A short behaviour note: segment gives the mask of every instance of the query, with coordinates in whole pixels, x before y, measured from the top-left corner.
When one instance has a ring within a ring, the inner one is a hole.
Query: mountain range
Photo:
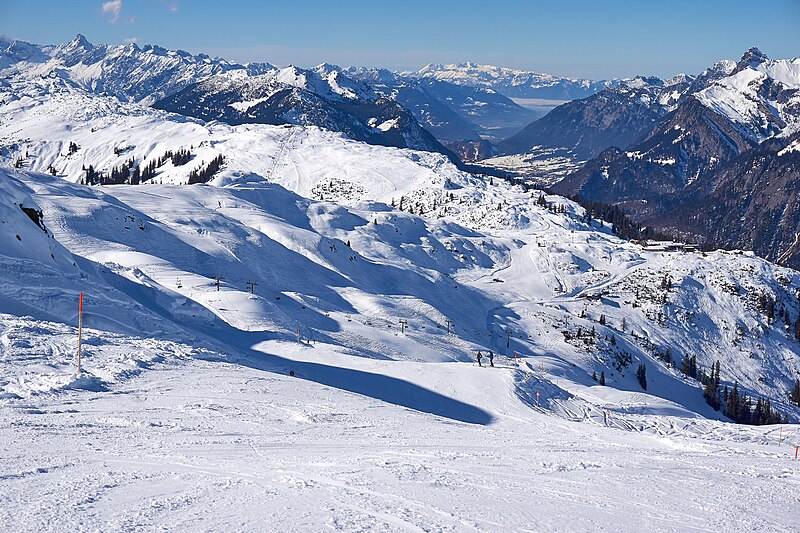
[[[800,256],[800,129],[797,124],[799,60],[770,60],[753,48],[738,62],[721,62],[699,75],[589,82],[468,64],[403,73],[322,64],[309,69],[238,63],[154,47],[93,45],[81,37],[56,47],[0,40],[0,449],[0,529],[10,531],[183,529],[302,530],[786,530],[796,528],[791,506],[800,416],[800,274],[795,268]],[[544,95],[563,97],[544,118],[524,108]],[[463,163],[467,158],[517,172],[491,175]],[[675,240],[647,241],[655,226]]]
[[[565,194],[574,194],[586,200],[619,205],[637,220],[706,246],[722,246],[755,250],[762,256],[796,267],[800,266],[800,257],[795,243],[800,232],[800,219],[792,207],[798,203],[795,175],[794,145],[800,126],[800,59],[770,60],[756,48],[747,51],[738,63],[718,65],[688,85],[637,140],[609,145],[581,168],[554,186],[553,190]],[[597,95],[581,102],[585,108],[603,96]],[[634,109],[640,104],[630,104],[624,109]],[[604,147],[595,146],[594,153]]]
[[[151,105],[207,119],[213,118],[238,123],[246,122],[317,125],[362,141],[453,154],[444,144],[451,144],[458,150],[460,143],[485,141],[482,150],[484,155],[492,152],[489,142],[496,142],[516,132],[542,114],[518,105],[506,96],[486,86],[442,81],[431,75],[431,68],[405,75],[381,69],[341,68],[326,63],[309,70],[296,67],[279,68],[267,63],[240,64],[222,59],[149,45],[95,45],[79,34],[72,41],[56,46],[42,46],[0,37],[0,67],[27,76],[53,75],[62,77],[92,92],[114,96],[122,100]],[[191,100],[202,95],[206,105],[199,109]],[[541,74],[542,79],[556,80]]]

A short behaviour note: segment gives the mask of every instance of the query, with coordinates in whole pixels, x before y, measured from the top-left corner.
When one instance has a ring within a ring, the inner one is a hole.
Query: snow
[[[13,443],[0,474],[3,490],[0,524],[15,530],[136,529],[235,529],[314,530],[555,530],[587,531],[605,528],[617,531],[752,530],[793,531],[798,497],[786,487],[797,482],[797,473],[790,458],[798,427],[746,428],[678,416],[659,417],[665,425],[643,431],[622,426],[615,413],[605,428],[600,413],[582,421],[563,420],[525,403],[514,390],[521,372],[512,368],[480,369],[470,364],[446,364],[441,370],[428,364],[359,360],[327,348],[270,343],[248,358],[168,357],[102,393],[73,388],[24,400],[6,400],[0,424],[0,442]],[[385,391],[395,383],[426,402],[454,398],[430,413],[387,401]],[[367,389],[355,394],[330,381],[326,373],[340,367]],[[478,406],[493,418],[489,425],[464,422],[464,401]],[[632,420],[652,421],[653,415],[629,415]]]
[[[397,127],[398,121],[400,119],[394,118],[396,119],[391,119],[383,122],[375,127],[378,129],[385,132]]]
[[[756,304],[762,291],[784,302],[792,322],[800,313],[800,274],[742,252],[694,252],[651,249],[616,238],[606,224],[584,222],[582,208],[567,199],[460,172],[441,154],[367,145],[315,128],[207,123],[88,93],[61,78],[11,79],[0,95],[0,442],[0,529],[12,531],[65,530],[450,530],[795,530],[798,517],[794,447],[800,444],[800,411],[785,394],[800,370],[800,345],[787,333],[781,315],[770,322]],[[723,383],[769,400],[794,423],[761,427],[735,426],[705,403],[699,382],[684,378],[662,355],[668,347],[674,359],[693,353],[704,368],[720,359]],[[132,158],[143,163],[177,149],[191,149],[190,164],[160,166],[153,184],[93,187],[78,185],[85,164],[106,171]],[[208,185],[183,186],[189,171],[222,153],[224,168]],[[75,376],[78,292],[84,293],[83,374]],[[495,368],[479,368],[474,361],[476,351],[495,352]],[[550,151],[539,161],[511,158],[508,165],[556,165]],[[647,366],[647,392],[636,381],[635,366]],[[43,211],[42,229],[19,206]],[[541,196],[564,210],[558,214],[538,205]],[[607,387],[592,381],[592,372],[605,372]]]
[[[795,140],[783,149],[779,151],[777,155],[780,157],[794,151],[800,151],[800,140]]]
[[[800,88],[800,57],[787,60],[775,60],[762,63],[756,67],[757,70],[764,73],[769,77],[781,83],[790,88]]]
[[[755,67],[749,66],[717,81],[707,88],[694,95],[698,100],[709,108],[741,126],[744,134],[758,142],[783,130],[790,130],[796,128],[797,119],[795,109],[800,102],[800,98],[790,92],[800,86],[800,58],[789,60],[768,60],[758,63]],[[782,95],[768,84],[773,83],[787,91]]]
[[[228,105],[240,112],[245,112],[251,108],[269,99],[269,97],[264,97],[262,98],[254,99],[240,102],[236,102]]]

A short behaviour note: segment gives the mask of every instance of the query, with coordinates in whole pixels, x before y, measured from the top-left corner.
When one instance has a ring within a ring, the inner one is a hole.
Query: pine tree
[[[791,398],[799,407],[800,405],[800,378],[798,378],[795,382],[794,386],[791,392]]]
[[[593,371],[592,378],[594,382],[598,381],[598,377],[597,376],[596,371]]]
[[[705,380],[704,397],[709,405],[716,410],[721,409],[721,399],[719,389],[719,385],[720,379],[719,375],[720,369],[720,362],[716,361],[711,368],[711,375]]]
[[[739,403],[740,401],[738,387],[738,382],[734,384],[733,388],[730,392],[727,399],[726,406],[725,415],[734,420],[738,420],[738,418],[740,411],[740,407]]]
[[[636,374],[637,378],[640,385],[645,391],[647,390],[646,367],[644,363],[642,363],[638,366]]]
[[[601,371],[601,373],[599,379],[599,384],[604,386],[606,383],[604,371]]]

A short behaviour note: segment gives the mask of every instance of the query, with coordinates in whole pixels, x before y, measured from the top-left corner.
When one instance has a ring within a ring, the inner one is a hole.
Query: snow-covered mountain
[[[462,141],[476,141],[482,138],[493,141],[501,140],[511,135],[540,115],[515,103],[508,97],[490,88],[453,83],[428,77],[405,76],[382,69],[350,68],[345,71],[350,76],[367,82],[383,95],[396,101],[413,112],[417,120],[445,144]]]
[[[791,531],[795,518],[783,508],[789,469],[775,472],[776,461],[794,452],[798,425],[743,427],[729,421],[751,411],[760,423],[800,419],[800,409],[789,394],[800,369],[800,274],[749,254],[627,242],[566,198],[460,171],[444,154],[368,144],[319,127],[206,121],[99,94],[56,71],[45,76],[7,76],[0,85],[0,445],[7,451],[0,475],[0,527],[7,530],[180,528],[307,529],[595,529],[756,528],[765,524]],[[244,115],[279,82],[325,102],[380,101],[370,89],[323,66],[313,71],[283,70],[257,77],[228,72],[208,79],[236,93],[229,109]],[[82,373],[74,373],[78,293],[83,293]],[[707,496],[700,511],[674,499],[673,486]],[[477,351],[493,355],[489,369],[475,366]],[[734,390],[753,399],[732,410]],[[487,489],[498,501],[486,510]],[[794,153],[796,138],[782,150]]]
[[[498,150],[504,154],[525,153],[541,147],[569,149],[578,159],[589,159],[610,146],[627,146],[641,138],[674,106],[677,99],[690,83],[692,79],[684,77],[666,81],[655,78],[637,77],[620,83],[617,87],[603,90],[587,98],[573,101],[559,106],[542,118],[532,123],[511,138],[499,143]]]
[[[165,96],[180,90],[202,78],[227,72],[238,72],[255,75],[273,72],[277,69],[268,63],[239,64],[201,54],[196,55],[180,50],[168,50],[157,46],[147,45],[141,47],[134,43],[123,45],[92,44],[80,33],[73,40],[57,46],[41,46],[0,37],[0,71],[5,78],[15,74],[29,77],[56,75],[68,79],[95,93],[112,95],[122,100],[151,104]]]
[[[613,147],[625,149],[645,136],[688,95],[699,92],[717,80],[729,75],[736,66],[734,62],[725,60],[717,63],[697,76],[681,74],[667,80],[642,76],[617,81],[612,85],[588,97],[565,103],[555,108],[544,117],[528,125],[518,133],[498,144],[498,151],[503,154],[533,154],[549,150],[565,150],[570,152],[575,160],[582,161],[595,157],[605,149]]]
[[[573,100],[587,97],[608,87],[616,85],[616,80],[608,81],[595,81],[584,79],[559,77],[553,75],[490,65],[484,65],[469,62],[457,64],[429,64],[417,71],[404,73],[410,76],[433,79],[468,86],[490,88],[510,98],[550,100]]]
[[[315,71],[289,67],[262,76],[222,75],[204,79],[155,103],[153,107],[206,120],[220,120],[233,125],[246,123],[311,125],[342,133],[353,139],[380,145],[405,147],[451,154],[429,132],[422,128],[410,112],[394,101],[376,94],[370,87],[346,76],[339,70],[326,71],[326,65],[320,65]]]
[[[344,75],[338,68],[322,64],[313,71],[290,67],[279,69],[267,63],[242,65],[217,58],[164,49],[156,46],[120,45],[93,45],[79,34],[74,40],[58,46],[42,46],[6,39],[0,40],[0,71],[5,78],[30,80],[50,76],[60,77],[96,94],[114,96],[123,101],[138,102],[209,120],[218,119],[237,124],[246,122],[313,125],[344,133],[352,138],[372,143],[451,153],[417,123],[407,110],[387,99],[382,99],[369,87]]]
[[[710,213],[706,202],[714,198],[714,205],[729,213],[738,212],[750,205],[744,198],[760,195],[772,182],[790,184],[793,171],[791,158],[778,159],[775,155],[793,142],[792,137],[800,126],[800,59],[769,61],[758,49],[752,48],[735,64],[726,77],[707,80],[707,86],[682,95],[675,109],[638,142],[625,149],[610,148],[556,186],[555,190],[568,194],[576,193],[587,199],[618,204],[640,219],[668,230],[678,229],[685,233],[689,228],[681,222],[690,219],[698,220]],[[737,224],[728,224],[711,231],[708,224],[699,224],[693,233],[694,238],[709,244],[757,249],[759,253],[774,260],[781,258],[793,267],[799,264],[794,251],[795,235],[800,229],[800,218],[783,207],[797,203],[794,187],[773,190],[775,204],[772,216],[755,215],[753,228],[742,231]],[[758,176],[746,190],[736,184],[737,194],[722,193],[728,186],[753,170]],[[696,213],[689,217],[686,204],[691,204]],[[775,139],[774,143],[763,145],[769,139]],[[676,215],[667,214],[677,208]]]
[[[737,127],[741,134],[757,143],[784,131],[788,126],[796,130],[800,117],[800,58],[785,60],[770,60],[757,48],[751,48],[743,56],[729,76],[719,79],[694,95],[703,105],[726,118]]]
[[[785,397],[795,371],[800,347],[791,335],[800,310],[795,289],[797,274],[749,256],[651,252],[613,237],[608,227],[585,224],[581,207],[559,197],[548,197],[548,203],[566,205],[564,214],[551,213],[540,205],[538,193],[462,173],[442,154],[371,146],[316,128],[206,123],[89,93],[58,78],[42,78],[37,89],[8,88],[0,100],[2,162],[27,174],[7,173],[7,178],[33,196],[24,202],[44,211],[44,223],[68,252],[105,265],[135,284],[141,271],[164,309],[159,290],[174,298],[174,279],[187,280],[223,269],[234,286],[256,278],[265,294],[291,293],[321,311],[376,317],[385,312],[366,312],[368,306],[386,306],[394,293],[412,298],[402,305],[427,310],[464,328],[460,343],[437,351],[457,360],[469,359],[472,345],[506,352],[501,332],[515,331],[508,348],[524,353],[552,353],[585,372],[604,370],[615,386],[636,390],[632,362],[643,361],[665,381],[651,392],[708,414],[714,413],[682,398],[687,392],[678,372],[663,361],[667,348],[675,359],[693,353],[706,368],[718,357],[724,363],[726,382],[737,382],[794,414]],[[177,291],[233,327],[251,329],[257,323],[271,331],[293,331],[293,323],[264,300],[246,316],[234,316],[184,291]],[[117,168],[142,169],[152,164],[154,171],[144,184],[92,189],[61,183],[85,181],[88,167],[107,178]],[[222,167],[208,179],[219,187],[182,187],[193,172],[222,156]],[[277,271],[271,258],[275,256],[272,240],[306,258],[293,266],[286,255]],[[762,292],[776,302],[778,319],[768,319],[754,304]],[[340,337],[322,320],[305,325],[331,339]],[[354,290],[372,303],[342,305],[340,298]],[[234,213],[243,228],[213,229]],[[280,277],[283,269],[304,273],[302,282]],[[593,327],[601,332],[589,340],[576,333]],[[188,151],[188,163],[163,156]],[[740,347],[739,356],[719,349],[732,343]],[[182,244],[173,238],[183,234],[193,236]],[[279,218],[280,232],[266,230]],[[62,177],[43,177],[47,169]],[[185,328],[182,317],[169,319]]]

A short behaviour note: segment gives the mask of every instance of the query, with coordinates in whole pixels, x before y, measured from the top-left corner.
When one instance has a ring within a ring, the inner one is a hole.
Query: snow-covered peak
[[[339,72],[343,70],[342,68],[336,65],[325,62],[310,69],[315,72],[322,76],[325,76],[334,72]]]
[[[750,47],[743,55],[737,65],[736,70],[742,70],[746,68],[756,68],[764,62],[768,61],[768,57],[756,47]]]
[[[755,68],[757,71],[762,72],[772,79],[781,83],[788,88],[796,89],[800,88],[800,58],[796,58],[781,60],[769,60],[759,63]]]
[[[698,100],[711,109],[732,121],[748,137],[759,143],[769,136],[778,134],[786,128],[800,121],[800,95],[796,94],[796,89],[800,88],[800,59],[771,60],[757,48],[753,47],[747,51],[727,76],[722,76],[710,82],[707,87],[695,94]],[[714,65],[718,72],[723,72],[731,65],[727,63]]]
[[[696,77],[688,75],[684,73],[680,73],[670,78],[663,81],[664,86],[669,87],[678,86],[691,83]]]
[[[23,41],[18,40],[5,36],[0,36],[0,70],[19,62],[39,62],[46,61],[50,57],[43,51],[42,47]]]
[[[633,78],[621,80],[620,87],[624,88],[626,87],[632,89],[644,89],[654,87],[661,87],[664,85],[664,81],[656,77],[637,76]]]
[[[385,68],[363,67],[349,67],[342,70],[345,74],[354,79],[367,81],[371,84],[378,83],[396,83],[400,76]]]

